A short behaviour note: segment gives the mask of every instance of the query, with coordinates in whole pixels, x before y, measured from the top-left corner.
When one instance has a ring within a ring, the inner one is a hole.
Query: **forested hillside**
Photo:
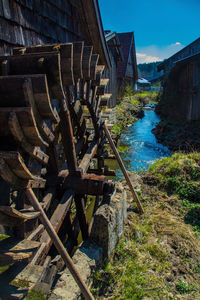
[[[163,74],[161,73],[163,72],[158,72],[157,70],[157,66],[161,63],[159,62],[154,62],[150,63],[146,63],[140,64],[137,65],[138,69],[138,77],[140,78],[144,78],[150,80],[158,77]]]

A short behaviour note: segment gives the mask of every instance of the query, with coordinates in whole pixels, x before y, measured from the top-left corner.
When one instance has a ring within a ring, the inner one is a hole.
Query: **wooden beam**
[[[73,190],[67,190],[64,194],[61,200],[53,214],[51,218],[50,217],[50,221],[55,231],[58,232],[68,211],[70,208],[72,201],[73,198],[75,194]],[[51,238],[47,232],[45,231],[42,235],[40,240],[41,242],[46,244],[45,252],[43,252],[43,256],[45,256],[48,252],[53,242]]]
[[[4,266],[12,264],[16,262],[18,262],[26,260],[26,261],[31,259],[39,247],[40,243],[35,241],[25,240],[20,241],[13,238],[8,238],[0,242],[0,266]]]
[[[36,210],[40,211],[40,217],[41,221],[44,225],[52,241],[57,249],[59,253],[62,257],[73,277],[77,283],[82,292],[84,296],[87,300],[94,300],[94,299],[88,288],[83,281],[72,260],[64,247],[57,234],[54,228],[44,212],[38,200],[35,195],[31,189],[26,189],[26,194],[29,200],[33,206]]]
[[[80,164],[79,167],[80,168],[83,170],[83,173],[86,173],[88,169],[92,158],[93,158],[97,151],[98,147],[98,146],[101,142],[101,138],[99,138],[96,140],[97,139],[93,140],[93,141],[90,145]]]
[[[134,200],[136,203],[140,213],[144,213],[144,210],[136,193],[134,189],[128,174],[126,170],[122,160],[113,141],[111,136],[105,124],[104,123],[103,127],[105,134],[109,142],[110,146],[114,153],[120,167],[128,185],[131,192]]]
[[[85,206],[85,199],[84,195],[78,195],[76,194],[74,199],[75,201],[77,216],[79,221],[82,237],[83,241],[86,240],[89,236],[89,227],[86,213]]]

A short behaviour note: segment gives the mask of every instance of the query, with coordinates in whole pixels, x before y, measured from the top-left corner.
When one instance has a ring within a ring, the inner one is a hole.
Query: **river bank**
[[[181,151],[188,152],[196,150],[199,151],[200,149],[200,122],[198,121],[184,122],[178,122],[166,120],[159,122],[155,129],[151,130],[156,137],[158,141],[159,142],[168,147],[170,150],[175,151]]]
[[[134,94],[134,93],[131,87],[127,86],[125,92],[124,96],[120,99],[118,104],[117,107],[116,123],[114,125],[111,132],[112,136],[115,141],[116,145],[117,144],[123,132],[128,126],[133,125],[136,121],[144,116],[144,114],[143,109],[145,105],[153,101],[156,101],[158,94],[158,92],[141,92]]]
[[[170,157],[162,159],[156,162],[146,171],[139,175],[131,172],[131,179],[140,198],[145,210],[145,214],[141,216],[136,213],[137,209],[124,180],[122,182],[122,186],[127,190],[128,196],[128,216],[123,235],[113,255],[113,259],[101,269],[94,274],[93,293],[99,299],[184,299],[199,299],[200,295],[200,288],[199,284],[200,276],[200,264],[199,260],[200,252],[200,225],[199,218],[200,206],[199,202],[200,196],[200,189],[199,185],[200,175],[200,157],[199,153],[188,154],[176,153]]]
[[[144,117],[127,128],[121,135],[121,141],[128,144],[128,148],[122,155],[134,186],[145,210],[144,216],[138,215],[136,206],[132,198],[125,181],[121,179],[122,186],[128,193],[128,216],[125,226],[123,235],[113,255],[112,260],[94,274],[93,293],[97,299],[172,299],[177,300],[188,299],[200,299],[200,287],[199,283],[200,277],[200,223],[199,219],[200,211],[200,153],[194,152],[186,154],[182,153],[172,153],[160,143],[163,139],[158,139],[154,136],[156,123],[161,124],[159,117],[153,110],[144,111]],[[171,132],[171,150],[177,150],[180,139],[176,141],[177,137]],[[141,171],[136,173],[130,170]],[[162,153],[163,146],[166,151]],[[147,130],[144,135],[143,129]],[[164,145],[169,146],[169,142]],[[153,157],[151,161],[148,157]]]

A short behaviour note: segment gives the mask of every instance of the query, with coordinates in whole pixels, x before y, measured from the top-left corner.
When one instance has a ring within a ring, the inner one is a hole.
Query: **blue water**
[[[128,145],[128,149],[123,155],[122,153],[122,158],[128,170],[135,171],[139,171],[147,169],[150,165],[154,163],[156,159],[159,159],[168,156],[172,154],[170,150],[166,147],[159,143],[157,141],[153,133],[151,132],[152,130],[160,120],[159,116],[155,113],[154,108],[151,108],[152,105],[147,105],[144,110],[144,117],[136,122],[132,125],[128,127],[126,131],[122,134],[121,139],[122,144]],[[119,172],[117,176],[120,176]]]

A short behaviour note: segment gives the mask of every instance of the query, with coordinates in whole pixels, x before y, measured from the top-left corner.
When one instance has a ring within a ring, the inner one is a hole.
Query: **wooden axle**
[[[106,193],[110,193],[114,190],[114,186],[112,182],[108,181],[105,176],[101,176],[93,174],[84,174],[79,177],[75,175],[71,175],[67,176],[63,185],[63,189],[68,189],[70,188],[74,190],[76,194],[80,194],[82,195],[86,194],[91,195],[103,195]]]

